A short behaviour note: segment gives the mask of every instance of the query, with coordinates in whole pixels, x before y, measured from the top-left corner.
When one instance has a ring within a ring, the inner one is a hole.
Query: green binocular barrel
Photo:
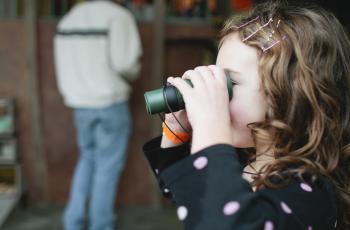
[[[178,111],[185,108],[185,105],[181,94],[175,87],[170,85],[167,85],[160,88],[151,91],[147,91],[144,95],[146,107],[148,114],[167,113]],[[230,100],[232,97],[232,81],[228,73],[226,72],[227,87]],[[192,86],[191,80],[186,80],[191,86]]]

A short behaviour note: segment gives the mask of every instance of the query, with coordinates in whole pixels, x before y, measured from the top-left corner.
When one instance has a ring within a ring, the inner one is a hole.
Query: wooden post
[[[226,17],[231,15],[232,13],[232,9],[231,2],[233,1],[222,0],[218,0],[217,5],[218,8],[217,9],[220,15],[222,15]]]
[[[164,36],[165,30],[165,12],[166,4],[164,0],[156,0],[155,3],[154,28],[154,42],[153,46],[154,48],[153,59],[152,78],[152,82],[154,87],[161,87],[163,83],[164,67],[164,48],[165,34]],[[159,119],[158,116],[155,125],[153,125],[152,134],[155,135],[159,134]]]
[[[163,0],[155,0],[154,2],[155,6],[153,24],[154,37],[153,52],[152,78],[152,85],[155,87],[161,87],[163,82],[164,69],[163,64],[164,66],[164,46],[165,16],[166,2]],[[152,120],[151,127],[151,133],[152,137],[159,135],[161,132],[160,125],[160,121],[158,116],[154,116]],[[161,208],[161,202],[160,198],[161,196],[159,191],[159,187],[155,180],[152,181],[155,181],[153,188],[154,192],[151,194],[154,194],[153,199],[153,203],[155,208]]]
[[[39,201],[44,203],[49,201],[46,159],[43,146],[44,142],[43,139],[41,121],[39,88],[37,64],[37,10],[36,12],[37,7],[36,0],[25,0],[25,30],[27,37],[26,41],[27,41],[26,47],[27,47],[26,57],[29,82],[28,87],[28,95],[30,106],[30,116],[32,136],[31,138],[32,142],[31,150],[33,167],[34,169],[34,182],[35,192]]]

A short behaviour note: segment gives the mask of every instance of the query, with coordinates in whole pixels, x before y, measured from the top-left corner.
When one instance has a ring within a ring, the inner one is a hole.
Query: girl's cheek
[[[246,127],[247,124],[250,123],[250,116],[249,109],[249,105],[246,104],[238,101],[236,100],[234,100],[230,102],[230,112],[231,120],[234,124],[236,127],[242,126]]]

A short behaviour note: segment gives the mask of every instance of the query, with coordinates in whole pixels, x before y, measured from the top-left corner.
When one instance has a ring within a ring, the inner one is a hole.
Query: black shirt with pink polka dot
[[[189,145],[185,144],[175,147],[164,149],[160,148],[161,137],[157,137],[144,145],[143,150],[165,196],[170,198],[176,203],[178,219],[183,222],[185,230],[277,230],[316,230],[343,229],[338,217],[335,195],[332,185],[326,178],[319,176],[317,180],[311,180],[307,181],[296,176],[285,186],[278,188],[263,188],[254,192],[248,182],[242,178],[242,170],[244,166],[235,148],[229,145],[219,144],[204,149],[193,155],[189,155]]]

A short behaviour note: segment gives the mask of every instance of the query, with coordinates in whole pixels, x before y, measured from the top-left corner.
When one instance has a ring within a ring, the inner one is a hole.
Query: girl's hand
[[[189,123],[186,111],[184,109],[179,111],[172,113],[174,114],[169,113],[165,115],[165,122],[171,131],[175,132],[176,133],[189,132],[190,135],[192,131],[192,129],[190,123]],[[181,143],[175,144],[163,136],[162,139],[161,144],[161,148],[167,148],[172,147],[183,144]]]
[[[185,72],[182,78],[169,78],[168,82],[175,86],[179,90],[183,97],[189,122],[193,130],[192,143],[192,148],[191,152],[194,153],[208,146],[221,143],[231,144],[232,139],[230,115],[229,114],[229,98],[227,90],[227,84],[224,71],[217,66],[212,65],[210,66],[202,66]],[[192,87],[183,79],[190,79],[194,87]]]
[[[179,111],[172,113],[174,114],[169,113],[165,115],[165,122],[173,132],[191,132],[191,126],[188,120],[188,119],[186,111],[185,109]]]

